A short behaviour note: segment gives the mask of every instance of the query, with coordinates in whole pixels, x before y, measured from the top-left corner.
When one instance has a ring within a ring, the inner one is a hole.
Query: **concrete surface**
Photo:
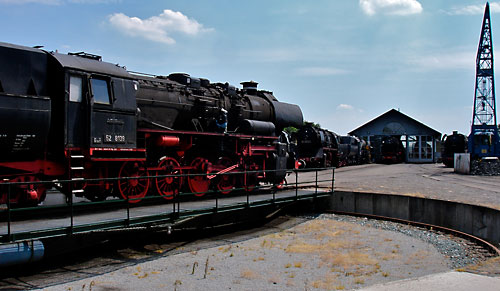
[[[172,255],[163,256],[154,260],[142,262],[100,275],[46,288],[44,290],[204,290],[341,290],[355,288],[407,278],[416,278],[432,274],[445,272],[450,270],[448,258],[437,251],[434,245],[401,232],[381,229],[350,221],[335,220],[335,215],[325,214],[315,218],[295,218],[291,220],[302,220],[300,224],[277,231],[251,239],[229,243],[215,247],[207,247]],[[158,245],[149,245],[148,248],[160,253],[168,249]],[[82,269],[80,277],[90,270]],[[236,240],[232,238],[228,242]]]
[[[440,273],[426,276],[414,279],[410,279],[375,285],[366,288],[358,289],[364,291],[397,291],[401,290],[410,291],[433,290],[442,290],[465,291],[475,290],[488,291],[496,291],[500,290],[500,277],[490,277],[462,272],[451,271],[451,272]]]
[[[335,176],[335,189],[339,191],[345,191],[404,195],[408,196],[458,202],[487,207],[500,210],[500,176],[479,176],[465,175],[454,173],[452,168],[447,168],[442,164],[397,164],[393,165],[373,164],[353,166],[336,169]],[[330,175],[325,172],[325,176]]]

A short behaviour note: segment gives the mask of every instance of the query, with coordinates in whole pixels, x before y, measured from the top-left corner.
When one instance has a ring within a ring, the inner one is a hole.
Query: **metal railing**
[[[288,171],[284,183],[247,185],[241,184],[234,186],[228,195],[212,187],[205,192],[193,193],[187,191],[181,191],[171,199],[167,200],[153,188],[139,203],[130,203],[139,198],[108,197],[105,201],[92,202],[84,198],[78,198],[73,195],[65,196],[60,192],[53,190],[48,192],[45,201],[40,205],[32,207],[20,207],[11,203],[11,196],[17,188],[33,186],[51,188],[56,185],[60,190],[63,186],[71,193],[75,180],[66,180],[31,182],[5,182],[0,184],[0,191],[7,194],[7,204],[0,204],[0,244],[70,235],[89,232],[140,227],[164,227],[195,216],[273,205],[280,205],[301,200],[308,200],[333,194],[335,168],[318,168],[316,169],[294,170]],[[170,178],[174,179],[209,176],[215,179],[235,175],[235,179],[244,175],[270,175],[277,170],[232,172],[220,174],[193,174],[97,179],[84,179],[76,182],[81,183],[95,183],[100,182],[117,183],[121,181],[146,180],[153,184],[157,179]],[[204,197],[198,197],[194,195],[204,193]]]

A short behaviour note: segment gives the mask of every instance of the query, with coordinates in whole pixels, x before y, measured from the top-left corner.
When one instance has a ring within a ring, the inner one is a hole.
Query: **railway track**
[[[490,253],[492,257],[500,256],[500,249],[493,244],[483,239],[473,235],[460,231],[436,225],[425,223],[407,220],[390,217],[375,215],[355,213],[351,212],[335,211],[327,211],[327,213],[346,215],[359,217],[363,217],[380,220],[389,221],[412,226],[424,228],[433,231],[439,231],[454,236],[463,238],[470,242],[471,245],[479,246],[486,250]]]

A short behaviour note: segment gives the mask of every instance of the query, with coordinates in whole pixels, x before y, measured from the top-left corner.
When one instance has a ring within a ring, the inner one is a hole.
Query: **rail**
[[[95,179],[13,182],[5,182],[0,184],[1,191],[7,191],[7,203],[0,205],[0,244],[13,243],[101,231],[125,229],[139,227],[166,227],[195,216],[241,210],[272,205],[277,207],[302,200],[308,200],[333,195],[335,168],[318,168],[313,169],[288,170],[286,179],[282,183],[266,184],[240,178],[270,175],[284,170],[274,170],[197,174],[142,176],[138,177]],[[91,201],[71,195],[66,196],[55,190],[48,191],[44,204],[32,207],[20,207],[11,204],[11,196],[15,188],[24,187],[40,187],[66,189],[70,191],[78,185],[93,184],[103,182],[116,184],[134,181],[152,183],[164,179],[188,179],[194,177],[201,179],[232,179],[232,175],[244,181],[221,189],[213,186],[202,192],[179,191],[170,197],[163,196],[151,189],[146,197],[110,197],[102,201]]]

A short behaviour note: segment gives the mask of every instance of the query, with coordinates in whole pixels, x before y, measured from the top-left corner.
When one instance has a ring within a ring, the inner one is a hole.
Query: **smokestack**
[[[258,83],[253,81],[246,81],[248,82],[243,82],[239,83],[243,86],[243,90],[247,92],[245,93],[252,94],[256,94],[257,90]]]

